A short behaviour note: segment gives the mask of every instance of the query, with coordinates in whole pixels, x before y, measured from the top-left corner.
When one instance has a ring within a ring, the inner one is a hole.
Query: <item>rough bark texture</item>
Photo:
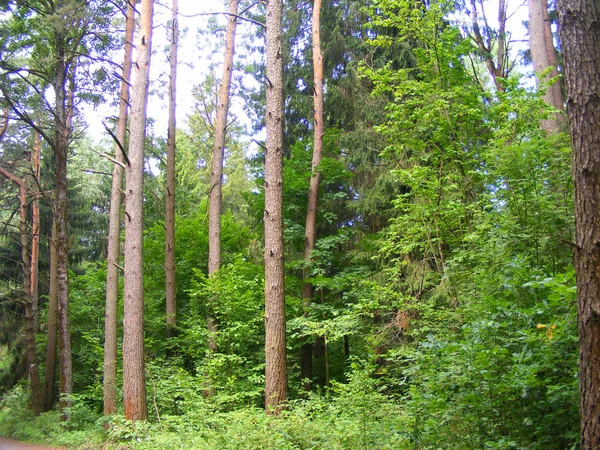
[[[600,448],[600,5],[597,0],[558,0],[559,23],[560,37],[563,49],[567,95],[567,105],[573,150],[572,169],[575,192],[575,263],[577,276],[579,347],[579,373],[581,401],[581,449],[588,450]]]
[[[56,227],[53,223],[52,234],[49,244],[49,290],[48,313],[48,328],[44,388],[44,410],[48,411],[53,408],[55,397],[55,383],[56,367],[57,343],[58,296],[57,285],[58,280],[56,250]]]
[[[106,291],[104,361],[103,396],[104,406],[103,411],[105,416],[115,414],[117,410],[116,374],[117,370],[117,343],[118,287],[119,273],[121,204],[123,177],[123,169],[121,165],[125,160],[122,149],[126,148],[128,110],[130,91],[129,84],[131,77],[133,39],[135,15],[133,6],[128,0],[127,5],[123,69],[122,74],[123,80],[121,84],[119,115],[117,125],[116,136],[120,144],[116,144],[114,158],[118,163],[113,164],[111,193],[109,215],[109,227],[107,247],[107,280]]]
[[[29,235],[27,222],[28,210],[27,196],[28,192],[29,184],[27,179],[21,179],[15,176],[0,166],[0,174],[8,179],[18,186],[20,203],[19,212],[19,230],[21,249],[21,266],[23,278],[22,293],[22,299],[25,306],[26,355],[27,363],[27,368],[31,390],[32,408],[35,415],[40,414],[42,407],[42,399],[37,358],[35,338],[37,305],[34,302],[31,293],[31,263],[29,249]]]
[[[265,330],[266,334],[265,351],[266,362],[265,371],[265,407],[267,412],[277,414],[287,397],[285,296],[284,289],[283,220],[282,214],[283,186],[282,168],[283,164],[283,79],[282,44],[282,0],[267,0],[266,33],[266,60],[267,64],[266,115],[265,185],[264,233],[265,237]]]
[[[209,220],[208,229],[209,239],[208,276],[210,277],[221,268],[221,222],[222,186],[224,151],[226,142],[227,122],[235,47],[235,38],[239,0],[230,0],[228,12],[230,15],[228,19],[223,69],[223,74],[220,86],[215,129],[215,139],[213,148],[212,163],[209,197]],[[207,317],[207,328],[209,332],[207,347],[213,351],[217,351],[218,347],[214,335],[218,329],[213,315],[209,313]]]
[[[170,62],[169,112],[167,150],[166,195],[165,240],[165,269],[166,291],[166,332],[168,338],[176,335],[176,279],[175,256],[175,188],[176,132],[176,100],[177,50],[179,30],[178,25],[178,0],[172,0],[172,32],[169,58]]]
[[[55,113],[55,142],[54,149],[56,164],[56,177],[54,218],[56,225],[57,278],[58,312],[58,322],[60,342],[60,383],[61,407],[67,407],[71,405],[70,397],[72,390],[72,365],[68,294],[68,255],[67,212],[68,205],[67,196],[67,160],[69,131],[67,127],[66,85],[68,66],[65,55],[65,37],[56,30],[56,47],[57,51],[54,88],[56,100]]]
[[[548,8],[546,0],[528,0],[529,12],[529,33],[531,56],[534,70],[538,84],[546,81],[552,78],[558,77],[557,63],[556,54],[552,38],[552,33],[548,13]],[[545,102],[550,105],[559,110],[563,110],[563,102],[561,85],[558,81],[547,87],[544,97]],[[564,116],[561,114],[556,114],[552,117],[541,121],[542,128],[549,132],[555,132],[559,130],[564,122]],[[550,67],[554,68],[542,77],[542,74]]]
[[[29,379],[31,388],[32,400],[32,408],[35,415],[38,415],[42,409],[42,396],[41,391],[35,339],[36,325],[37,306],[31,294],[31,262],[29,250],[29,237],[27,222],[27,198],[28,184],[26,180],[22,180],[19,186],[20,196],[20,221],[21,253],[23,277],[23,296],[25,300],[26,351]]]
[[[128,157],[130,162],[126,170],[125,211],[124,287],[123,354],[123,397],[125,418],[132,421],[145,420],[147,416],[144,353],[144,335],[143,320],[144,306],[143,283],[143,173],[146,117],[148,94],[153,15],[153,0],[143,0],[140,5],[140,26],[139,35],[136,41],[136,60],[134,66],[135,77],[132,91],[130,136]]]
[[[36,131],[34,145],[31,154],[31,163],[33,172],[35,188],[32,203],[32,227],[31,250],[31,297],[36,309],[36,329],[38,317],[37,311],[39,302],[39,267],[40,225],[39,194],[37,186],[39,186],[40,170],[41,139],[40,134]]]
[[[309,283],[311,256],[315,246],[316,236],[316,223],[320,174],[318,167],[321,161],[322,155],[324,128],[323,111],[323,55],[321,50],[320,25],[321,0],[314,0],[312,18],[312,37],[313,59],[314,88],[313,95],[314,123],[314,139],[310,181],[307,199],[307,210],[305,228],[304,257],[306,266],[303,271],[302,298],[303,313],[306,315],[311,304],[313,293],[313,286]],[[311,380],[313,375],[312,364],[313,345],[309,342],[304,342],[301,348],[301,377],[304,381],[304,390],[311,390],[312,386]]]

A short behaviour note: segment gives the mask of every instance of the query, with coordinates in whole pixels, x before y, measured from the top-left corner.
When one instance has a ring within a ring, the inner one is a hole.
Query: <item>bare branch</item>
[[[199,13],[190,15],[180,14],[182,17],[191,18],[200,16],[215,15],[224,15],[232,17],[242,20],[247,21],[263,28],[266,29],[266,25],[264,23],[245,17],[239,15],[226,12],[215,12],[213,13]]]

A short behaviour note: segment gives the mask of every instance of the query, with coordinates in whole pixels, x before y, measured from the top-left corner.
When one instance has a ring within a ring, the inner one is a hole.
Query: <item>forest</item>
[[[0,436],[54,447],[96,449],[600,449],[600,59],[600,6],[597,0],[529,0],[520,5],[503,0],[223,0],[215,3],[142,0],[1,0],[0,5]]]

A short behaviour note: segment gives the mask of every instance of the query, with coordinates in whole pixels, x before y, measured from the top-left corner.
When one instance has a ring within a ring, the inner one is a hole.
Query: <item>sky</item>
[[[219,0],[212,2],[201,0],[179,0],[179,19],[180,35],[178,52],[177,95],[177,112],[178,128],[186,128],[188,115],[194,110],[195,103],[190,93],[191,87],[199,84],[207,76],[209,63],[214,56],[211,51],[214,43],[210,45],[202,38],[197,38],[197,29],[207,27],[210,16],[185,17],[203,13],[223,11],[225,6],[221,5]],[[153,47],[150,70],[151,85],[148,106],[148,117],[154,119],[153,133],[157,136],[166,136],[168,117],[168,99],[167,95],[169,70],[167,56],[170,44],[167,29],[171,19],[170,1],[166,0],[155,4]],[[88,124],[88,132],[95,141],[108,137],[102,124],[110,117],[118,115],[118,106],[101,105],[96,108],[84,107],[83,112]],[[115,61],[122,65],[122,52],[115,55]],[[216,15],[218,22],[225,25],[226,19],[220,15]]]
[[[190,91],[192,87],[201,83],[206,77],[210,63],[219,62],[222,58],[222,51],[215,52],[218,40],[224,38],[224,33],[219,36],[210,35],[198,36],[197,29],[206,29],[209,19],[214,17],[223,28],[226,23],[226,15],[197,15],[226,11],[226,0],[179,0],[179,23],[181,35],[179,43],[177,83],[177,127],[183,129],[187,129],[187,118],[194,111],[195,103]],[[167,26],[171,18],[171,2],[167,0],[155,4],[153,51],[150,73],[151,82],[148,106],[148,117],[154,119],[153,135],[165,137],[167,133],[168,109],[168,99],[167,95],[169,67],[167,60],[169,41]],[[527,35],[522,21],[527,20],[527,0],[508,0],[508,17],[507,28],[511,34],[514,58],[518,49],[528,48]],[[97,108],[85,107],[83,111],[88,125],[87,131],[95,141],[108,138],[102,124],[107,118],[118,114],[118,108],[103,105]],[[485,0],[486,15],[492,26],[497,27],[498,0]],[[249,124],[243,112],[243,107],[239,101],[233,100],[230,112],[245,125]],[[241,35],[256,25],[238,20],[237,40],[235,44],[239,44]],[[122,64],[122,54],[118,54],[115,59]],[[219,66],[216,75],[221,76]],[[460,16],[454,19],[460,21]]]

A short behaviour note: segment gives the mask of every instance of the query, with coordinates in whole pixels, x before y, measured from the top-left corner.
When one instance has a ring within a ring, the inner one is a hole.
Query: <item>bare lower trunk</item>
[[[309,281],[310,273],[311,254],[315,247],[316,235],[316,223],[318,200],[318,193],[320,178],[319,164],[321,163],[324,131],[323,96],[323,57],[321,49],[320,30],[320,20],[321,0],[314,0],[312,20],[312,37],[314,81],[313,105],[314,111],[314,127],[313,152],[307,204],[307,211],[305,229],[304,255],[305,267],[303,271],[302,302],[305,317],[311,305],[313,292],[312,286]],[[312,344],[305,339],[301,349],[301,376],[304,381],[304,389],[309,391],[312,387]]]
[[[57,345],[57,320],[58,310],[57,279],[56,240],[56,227],[53,225],[49,246],[49,290],[48,313],[48,330],[46,356],[46,366],[44,385],[44,410],[48,411],[52,409],[55,398],[55,381],[56,367]]]
[[[231,15],[228,20],[226,35],[226,40],[222,79],[219,92],[215,130],[215,139],[213,148],[212,165],[209,196],[209,244],[208,277],[213,276],[221,267],[221,226],[220,222],[221,216],[223,164],[227,129],[227,117],[228,113],[235,47],[235,36],[237,21],[235,15],[238,11],[238,0],[230,0],[228,11]],[[212,306],[209,304],[209,313],[207,317],[207,325],[208,333],[207,347],[213,351],[218,351],[215,335],[217,328],[216,322],[212,312]],[[213,298],[211,303],[217,300]]]
[[[265,330],[266,334],[265,345],[265,408],[268,413],[278,414],[287,398],[286,331],[284,280],[283,225],[282,209],[283,193],[283,74],[282,51],[282,0],[269,0],[267,4],[266,31],[266,58],[267,64],[266,115],[265,186],[264,232],[265,246]]]
[[[143,262],[143,174],[146,118],[151,52],[153,11],[153,0],[142,0],[140,7],[140,30],[136,45],[137,54],[134,66],[135,76],[132,94],[130,139],[129,144],[129,164],[126,171],[125,210],[125,247],[123,343],[123,397],[125,418],[134,421],[147,419],[144,353],[144,323]]]
[[[118,286],[119,274],[121,203],[123,176],[123,168],[119,163],[123,164],[125,160],[123,152],[126,147],[127,125],[129,97],[129,84],[131,77],[133,39],[135,15],[133,5],[128,1],[127,6],[123,69],[120,96],[120,104],[116,135],[118,142],[115,148],[115,159],[118,163],[113,164],[111,194],[109,216],[109,227],[107,247],[107,274],[105,320],[104,364],[103,393],[104,406],[103,411],[105,416],[117,413],[117,391],[116,386],[117,364],[117,331],[118,301],[119,290]]]
[[[20,186],[20,198],[21,206],[20,223],[21,245],[21,253],[23,276],[23,295],[25,299],[26,350],[28,371],[32,397],[32,406],[34,414],[37,415],[42,411],[42,398],[36,348],[35,336],[36,328],[37,305],[31,293],[31,262],[28,248],[29,244],[29,237],[27,223],[27,195],[28,183],[23,180]]]
[[[31,250],[31,294],[32,300],[37,310],[39,302],[39,260],[40,232],[40,225],[39,194],[37,187],[39,185],[40,167],[41,139],[39,133],[36,132],[34,146],[31,155],[31,161],[34,178],[34,184],[36,187],[32,204],[32,227]],[[36,322],[39,316],[36,314]],[[37,321],[36,328],[37,330]]]
[[[22,297],[25,308],[25,317],[26,351],[27,369],[31,390],[32,409],[35,415],[40,414],[42,407],[42,399],[37,358],[35,337],[37,306],[31,293],[31,263],[29,249],[29,237],[27,221],[28,211],[27,197],[29,184],[27,179],[20,179],[0,166],[0,174],[8,179],[18,186],[20,203],[19,210],[19,230],[21,249],[21,267],[23,279],[22,290]]]
[[[565,77],[567,92],[567,105],[573,150],[572,164],[575,198],[575,264],[577,279],[579,349],[580,410],[581,418],[581,450],[600,449],[600,251],[600,95],[600,9],[596,0],[558,0],[557,4],[559,15],[561,44],[564,52]]]
[[[176,279],[175,256],[175,189],[176,133],[176,89],[178,29],[178,0],[172,0],[172,33],[170,51],[170,78],[169,101],[169,115],[167,149],[166,194],[165,239],[165,263],[166,297],[166,329],[167,339],[176,335]]]

